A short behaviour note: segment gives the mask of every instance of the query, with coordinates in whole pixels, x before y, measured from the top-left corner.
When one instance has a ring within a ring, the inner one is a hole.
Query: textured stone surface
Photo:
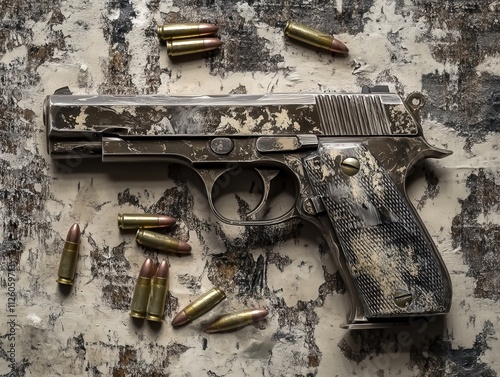
[[[497,354],[500,310],[499,291],[500,213],[499,138],[500,126],[500,2],[487,0],[374,0],[255,2],[200,0],[33,1],[12,0],[0,2],[0,289],[2,320],[0,324],[0,374],[11,376],[351,376],[496,376],[500,370]],[[428,99],[422,115],[425,134],[432,144],[450,149],[455,154],[443,160],[426,162],[409,180],[409,194],[448,266],[455,291],[452,309],[446,320],[414,323],[408,330],[347,331],[339,329],[348,306],[344,287],[318,230],[297,221],[264,228],[238,228],[218,223],[209,211],[197,176],[183,167],[158,164],[143,166],[119,164],[111,166],[78,161],[55,163],[47,156],[42,118],[43,97],[66,84],[78,94],[200,94],[320,91],[358,92],[361,85],[387,84],[402,95],[422,90]],[[221,312],[252,306],[265,306],[271,311],[267,321],[227,334],[205,334],[199,330],[204,318],[176,331],[168,324],[177,310],[214,284],[224,288],[229,298],[216,309]],[[146,256],[169,259],[171,272],[166,321],[162,326],[133,322],[128,314],[129,301],[140,265]],[[180,220],[168,233],[192,243],[194,253],[188,257],[167,256],[135,245],[133,233],[118,232],[115,214],[128,211],[166,212]],[[154,34],[157,22],[205,21],[218,23],[224,47],[212,53],[169,60]],[[348,57],[332,55],[284,39],[281,27],[286,19],[294,19],[338,36],[351,49]],[[60,290],[54,281],[66,231],[74,221],[80,224],[83,234],[76,284],[71,290]]]

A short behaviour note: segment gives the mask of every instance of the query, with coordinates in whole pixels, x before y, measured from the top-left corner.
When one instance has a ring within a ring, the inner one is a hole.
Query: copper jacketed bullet
[[[147,306],[147,310],[146,319],[152,321],[161,322],[163,318],[165,307],[166,299],[168,291],[168,281],[169,267],[167,261],[163,260],[158,267],[152,281],[151,285],[151,289]]]
[[[285,27],[285,34],[289,37],[303,42],[310,45],[332,51],[346,54],[349,50],[343,43],[331,36],[315,29],[293,21],[288,21]]]
[[[213,50],[221,46],[222,42],[216,38],[193,38],[195,39],[177,40],[168,40],[166,44],[167,52],[168,56],[177,56],[191,54]]]
[[[254,309],[250,310],[246,310],[228,314],[223,315],[219,317],[209,325],[205,326],[203,330],[208,333],[214,333],[219,332],[226,331],[238,328],[254,323],[264,318],[268,315],[268,311],[265,309]]]
[[[182,310],[176,315],[172,322],[172,326],[176,327],[187,323],[197,318],[206,313],[227,297],[221,289],[217,288],[212,288],[212,289],[196,299]]]
[[[166,235],[151,231],[143,229],[138,229],[136,236],[136,241],[141,245],[165,251],[169,252],[182,253],[191,253],[191,246],[185,242]]]
[[[169,216],[153,214],[118,214],[117,219],[119,228],[124,229],[152,228],[168,227],[174,225],[176,221],[176,219]]]
[[[218,31],[218,27],[215,25],[207,23],[174,23],[170,24],[158,25],[157,30],[157,34],[158,38],[164,40],[185,38],[194,37],[204,36],[213,34]]]
[[[57,282],[61,284],[69,285],[73,285],[76,270],[79,253],[80,238],[81,236],[79,225],[75,223],[69,230],[66,239],[60,261],[58,273],[58,277]]]
[[[131,309],[130,316],[137,318],[145,318],[147,312],[147,308],[151,287],[151,281],[153,276],[155,272],[155,264],[151,258],[146,259],[141,268],[139,274],[136,284],[133,296],[131,303]]]

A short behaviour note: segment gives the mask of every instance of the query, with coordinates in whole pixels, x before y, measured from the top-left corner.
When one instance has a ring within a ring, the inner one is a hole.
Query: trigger
[[[259,212],[264,206],[267,201],[269,193],[270,193],[271,181],[278,175],[280,171],[279,169],[271,170],[266,169],[262,170],[255,167],[255,171],[259,174],[262,179],[263,183],[263,189],[264,191],[260,202],[254,210],[246,215],[250,217],[253,216]]]

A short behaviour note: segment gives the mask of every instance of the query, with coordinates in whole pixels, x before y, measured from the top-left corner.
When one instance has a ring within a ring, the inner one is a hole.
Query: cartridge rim
[[[59,276],[55,281],[61,284],[68,285],[73,285],[74,283],[74,278],[73,280],[63,277]]]
[[[130,312],[130,316],[134,318],[144,319],[146,317],[143,313],[133,310]]]
[[[147,314],[145,318],[150,321],[159,322],[163,322],[163,319],[160,317],[156,315],[151,314]]]

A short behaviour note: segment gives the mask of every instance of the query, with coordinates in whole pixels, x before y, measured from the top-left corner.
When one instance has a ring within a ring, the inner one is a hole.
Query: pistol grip
[[[325,212],[335,232],[347,271],[354,287],[355,301],[362,306],[357,311],[363,313],[365,324],[385,322],[392,322],[410,317],[443,314],[449,311],[451,300],[451,286],[448,273],[432,241],[411,204],[367,147],[360,142],[342,143],[333,140],[320,142],[317,152],[304,158],[303,162],[313,193],[321,199]],[[349,321],[360,320],[358,314]]]

